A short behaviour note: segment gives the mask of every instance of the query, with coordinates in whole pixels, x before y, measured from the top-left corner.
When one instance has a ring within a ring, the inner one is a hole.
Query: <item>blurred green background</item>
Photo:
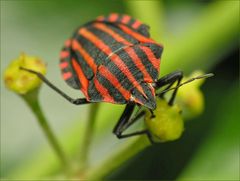
[[[186,123],[183,137],[174,142],[164,143],[152,146],[144,150],[108,176],[108,179],[174,179],[183,180],[187,179],[196,180],[239,180],[239,132],[240,128],[239,103],[239,1],[232,0],[226,1],[154,1],[109,1],[105,0],[81,1],[70,0],[66,1],[57,0],[47,1],[43,0],[33,1],[13,1],[1,0],[1,178],[28,178],[32,179],[48,177],[52,175],[58,175],[59,169],[59,164],[52,150],[35,120],[34,116],[19,97],[5,88],[2,79],[2,73],[6,66],[22,52],[42,58],[48,65],[47,78],[72,97],[83,97],[82,93],[68,87],[61,78],[58,66],[59,54],[64,42],[78,26],[93,19],[97,16],[113,12],[129,14],[151,26],[152,37],[163,44],[165,48],[163,54],[161,66],[161,76],[177,69],[181,69],[187,74],[199,68],[207,72],[215,72],[215,77],[208,79],[202,88],[205,98],[205,112],[199,117]],[[88,115],[88,106],[75,106],[68,103],[44,84],[40,92],[40,102],[53,130],[59,138],[67,153],[74,158],[80,151],[80,145],[83,127]],[[122,110],[123,106],[102,103],[97,116],[96,130],[94,137],[90,159],[92,164],[104,158],[121,144],[125,144],[126,140],[118,140],[111,133],[112,129]]]

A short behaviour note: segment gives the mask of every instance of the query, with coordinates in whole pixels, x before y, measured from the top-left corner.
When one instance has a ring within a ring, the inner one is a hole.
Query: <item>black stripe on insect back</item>
[[[136,19],[132,18],[131,18],[127,24],[127,25],[131,27],[136,21]]]
[[[112,86],[112,83],[103,76],[101,74],[97,74],[96,78],[98,79],[99,83],[103,85],[106,89],[107,86],[109,94],[113,97],[115,102],[122,103],[122,104],[126,103],[126,101],[124,97],[123,96],[113,84]]]
[[[80,53],[81,52],[79,52],[75,50],[74,54],[76,55],[74,56],[77,61],[77,62],[80,66],[81,67],[84,74],[87,78],[89,80],[90,80],[94,77],[94,73],[93,71],[84,59]]]
[[[120,58],[124,63],[131,73],[136,80],[143,80],[144,78],[144,77],[141,71],[137,68],[135,64],[131,58],[128,54],[123,47],[127,46],[125,45],[121,42],[117,42],[112,36],[107,33],[97,29],[97,28],[92,27],[88,29],[90,31],[101,39],[112,51],[113,52],[120,57]],[[109,70],[111,71],[110,68]]]
[[[90,101],[93,100],[93,102],[98,102],[103,100],[103,98],[100,93],[96,88],[94,82],[95,81],[89,81],[88,96],[89,94]]]
[[[135,52],[139,58],[142,62],[142,63],[145,67],[145,68],[153,80],[157,79],[158,77],[158,72],[160,72],[156,69],[154,67],[150,61],[149,62],[147,55],[138,47],[140,46],[134,46],[133,48]],[[156,60],[159,61],[161,60]]]
[[[104,61],[106,58],[107,57],[104,52],[103,52],[99,49],[90,41],[84,37],[78,34],[78,35],[75,36],[75,40],[76,40],[80,43],[81,43],[82,46],[87,53],[93,58],[95,63],[99,66],[99,65],[104,64]]]
[[[82,72],[83,70],[85,76],[86,76],[88,80],[91,80],[93,78],[94,74],[93,70],[92,69],[85,60],[81,54],[78,50],[72,50],[72,54],[74,54],[75,59],[78,63],[82,69]],[[78,33],[78,29],[74,34],[72,39],[74,40],[72,41],[77,41],[77,43],[81,46],[82,46],[82,42],[77,40],[78,35],[79,37]]]
[[[106,26],[117,34],[121,36],[123,38],[129,42],[133,44],[138,44],[139,42],[139,41],[130,35],[124,32],[120,29],[119,28],[119,27],[112,23],[105,23],[105,25],[108,25]]]
[[[116,22],[121,22],[123,15],[121,14],[119,14],[117,19]]]
[[[119,49],[125,46],[122,42],[119,42],[117,41],[107,33],[104,32],[92,26],[91,26],[87,28],[88,30],[89,31],[95,35],[97,37],[103,41],[112,51],[113,52],[114,52]]]

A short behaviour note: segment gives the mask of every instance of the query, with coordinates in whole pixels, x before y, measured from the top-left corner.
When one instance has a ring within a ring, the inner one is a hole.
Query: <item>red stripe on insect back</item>
[[[130,35],[139,41],[143,43],[155,43],[155,44],[157,43],[153,40],[149,38],[147,38],[144,36],[132,30],[126,26],[124,25],[118,24],[120,25],[117,25],[121,30]]]
[[[68,62],[64,61],[59,64],[61,69],[64,69],[68,67]]]
[[[135,52],[132,47],[129,47],[125,49],[125,50],[131,58],[132,59],[134,63],[141,72],[143,73],[144,77],[144,81],[147,82],[153,82],[153,81],[151,77],[147,71],[145,67],[142,63],[142,62],[138,56]]]
[[[118,14],[114,13],[110,14],[110,16],[108,18],[108,20],[111,22],[113,22],[117,21],[117,20],[119,16]]]
[[[80,44],[77,40],[73,40],[72,44],[72,48],[75,50],[79,51],[79,52],[83,57],[84,59],[91,68],[95,74],[97,70],[97,65],[95,63],[93,59],[85,50]]]
[[[62,59],[66,58],[70,55],[69,51],[64,50],[60,52],[60,58]]]
[[[125,99],[125,100],[129,100],[131,95],[131,93],[129,91],[122,87],[121,83],[118,80],[108,69],[107,67],[103,66],[101,66],[100,70],[99,70],[102,76],[103,76],[110,82],[111,82],[112,85],[117,88],[122,95]]]
[[[125,75],[133,85],[137,88],[140,93],[146,97],[146,96],[143,89],[142,88],[139,83],[133,76],[129,69],[128,68],[125,64],[117,54],[113,54],[110,58]]]
[[[148,58],[148,59],[152,64],[156,70],[159,70],[160,63],[160,59],[157,59],[150,48],[145,46],[140,46],[140,49],[145,52],[145,53]]]
[[[66,47],[70,47],[71,43],[71,39],[69,39],[65,41],[65,45]]]
[[[95,77],[94,82],[96,88],[103,98],[104,103],[105,102],[108,102],[115,103],[114,98],[110,95],[108,91],[104,86],[100,84],[98,80],[97,80]]]
[[[131,17],[127,15],[123,15],[122,20],[121,18],[121,23],[126,24],[130,21]]]
[[[107,55],[111,61],[115,63],[115,64],[123,73],[136,88],[144,95],[146,95],[145,94],[141,86],[140,87],[138,82],[133,76],[128,68],[118,55],[114,54],[112,54],[112,50],[100,39],[92,33],[90,32],[85,28],[81,28],[79,31],[79,34],[83,36],[93,43],[94,45]],[[113,56],[108,56],[110,55],[112,55]]]
[[[72,63],[73,67],[77,74],[78,78],[79,82],[80,80],[81,85],[81,89],[84,94],[86,97],[87,99],[88,97],[88,91],[87,93],[88,85],[88,80],[85,75],[81,68],[77,62],[73,57],[72,59]]]
[[[116,33],[105,25],[105,24],[100,23],[97,23],[93,24],[93,26],[100,30],[101,30],[110,35],[117,41],[123,43],[127,44],[128,45],[132,45],[132,43],[131,43],[125,39],[120,36],[120,35]]]
[[[139,27],[142,23],[138,20],[136,20],[131,26],[133,27],[131,28],[138,29]]]
[[[66,72],[62,74],[63,79],[66,80],[72,77],[72,73],[70,72]]]

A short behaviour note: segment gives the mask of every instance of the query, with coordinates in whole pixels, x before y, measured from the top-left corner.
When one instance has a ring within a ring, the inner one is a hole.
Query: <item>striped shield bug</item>
[[[149,27],[137,20],[127,15],[121,15],[113,13],[107,16],[101,16],[92,21],[80,26],[74,33],[72,37],[65,42],[65,45],[60,54],[60,67],[63,78],[69,86],[75,89],[81,90],[86,98],[73,99],[60,90],[51,83],[40,73],[25,68],[21,68],[35,74],[49,86],[70,102],[77,105],[100,102],[107,102],[117,104],[126,104],[126,107],[112,132],[119,138],[123,138],[141,134],[145,134],[150,135],[149,131],[145,130],[127,134],[122,133],[137,120],[144,115],[144,112],[134,116],[134,119],[130,119],[137,105],[139,108],[143,106],[151,111],[157,107],[155,97],[162,97],[166,92],[175,83],[177,85],[168,103],[169,105],[173,105],[174,100],[183,75],[182,71],[176,71],[158,79],[159,73],[161,55],[163,50],[163,46],[150,38]],[[166,85],[166,87],[161,94],[155,92]]]

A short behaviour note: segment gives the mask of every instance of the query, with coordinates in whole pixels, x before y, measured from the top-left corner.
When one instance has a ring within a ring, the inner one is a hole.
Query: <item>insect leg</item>
[[[125,138],[138,135],[146,134],[151,142],[152,144],[153,142],[151,136],[148,130],[144,130],[138,131],[131,133],[123,134],[124,131],[141,118],[145,115],[145,111],[141,111],[135,115],[134,116],[132,119],[131,116],[133,112],[135,105],[133,104],[127,104],[127,105],[119,120],[113,130],[113,132],[119,139],[124,138]]]
[[[166,75],[158,80],[157,80],[155,88],[156,88],[156,90],[166,85],[168,85],[166,89],[165,90],[169,89],[175,82],[177,82],[177,86],[179,85],[183,77],[183,72],[181,71],[176,71]],[[175,89],[174,89],[173,93],[168,103],[169,105],[173,105],[174,100],[176,96],[176,94],[178,90],[178,88],[177,88]],[[166,93],[160,94],[162,93],[156,95],[161,96],[162,96]]]
[[[70,103],[78,105],[92,103],[86,100],[88,99],[83,98],[80,98],[74,99],[65,94],[65,93],[55,86],[42,74],[33,70],[28,69],[26,68],[20,67],[20,69],[24,70],[36,75],[37,76],[45,83],[51,88],[59,94],[70,102]]]

